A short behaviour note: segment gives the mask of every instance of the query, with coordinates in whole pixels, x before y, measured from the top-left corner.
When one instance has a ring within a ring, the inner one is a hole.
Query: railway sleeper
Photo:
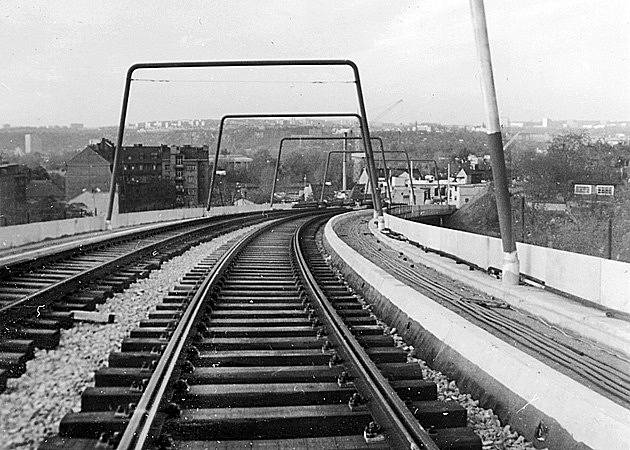
[[[16,378],[22,375],[26,370],[26,363],[28,359],[28,356],[26,352],[6,351],[2,351],[0,354],[0,369],[4,370],[3,375],[9,378]]]
[[[362,434],[365,427],[371,420],[371,416],[367,409],[353,411],[345,404],[328,404],[324,405],[311,405],[244,408],[237,407],[233,408],[183,409],[179,418],[165,423],[166,432],[172,434],[174,438],[183,440],[200,439],[222,440],[227,439],[270,439],[302,437],[316,437],[333,435]]]

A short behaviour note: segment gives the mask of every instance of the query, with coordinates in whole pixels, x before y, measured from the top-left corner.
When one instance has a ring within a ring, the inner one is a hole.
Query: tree
[[[30,169],[30,176],[32,180],[46,180],[50,179],[50,177],[47,171],[40,165],[38,165]]]

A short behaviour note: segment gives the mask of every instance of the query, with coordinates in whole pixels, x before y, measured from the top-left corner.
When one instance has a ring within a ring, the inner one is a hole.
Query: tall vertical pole
[[[212,198],[218,167],[219,154],[221,142],[225,119],[225,117],[223,117],[220,124],[219,130],[213,163],[210,181],[206,210],[210,212]]]
[[[487,117],[487,124],[488,142],[491,152],[491,162],[501,237],[504,254],[502,272],[502,280],[505,285],[517,285],[519,281],[519,262],[512,227],[511,211],[508,184],[497,103],[493,75],[490,49],[483,0],[470,0],[470,4],[475,37],[481,68],[481,82]]]
[[[607,259],[612,259],[613,249],[613,218],[612,216],[608,218],[607,241]]]
[[[270,196],[270,207],[273,207],[275,191],[279,175],[279,171],[282,148],[285,140],[283,137],[280,142],[279,149],[274,171],[274,176],[272,182],[272,188]]]
[[[360,113],[360,119],[361,133],[366,156],[367,170],[372,188],[372,193],[374,212],[374,217],[377,221],[378,229],[383,230],[385,225],[378,181],[378,177],[376,172],[375,163],[368,123],[366,110],[358,68],[356,65],[352,64],[354,75]]]
[[[525,207],[526,206],[525,195],[521,196],[521,222],[522,242],[524,243],[526,242],[526,238]]]
[[[112,225],[111,223],[117,185],[117,180],[119,161],[124,135],[124,128],[126,119],[130,89],[132,78],[131,78],[133,70],[130,68],[127,73],[120,119],[116,147],[114,147],[114,151],[111,176],[108,208],[106,218],[106,224],[108,229],[111,229]]]
[[[451,196],[450,192],[451,172],[451,168],[450,163],[448,163],[447,168],[447,205],[450,205]]]
[[[342,191],[344,191],[344,194],[347,189],[346,178],[347,180],[347,165],[346,167],[347,161],[346,155],[347,149],[347,139],[344,139],[343,144],[343,151],[344,149],[342,164]],[[344,138],[347,138],[348,134],[347,132],[348,131],[344,132]]]
[[[413,161],[410,161],[410,200],[412,204],[412,205],[416,205],[417,203],[413,186]]]

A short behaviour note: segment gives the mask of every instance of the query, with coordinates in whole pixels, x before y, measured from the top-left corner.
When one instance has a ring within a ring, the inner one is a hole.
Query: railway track
[[[128,448],[241,448],[246,447],[311,448],[439,448],[462,449],[481,448],[481,441],[466,425],[466,410],[454,402],[438,402],[436,385],[422,379],[421,367],[411,362],[355,295],[327,264],[315,243],[316,230],[330,215],[306,213],[300,218],[282,218],[208,257],[188,273],[124,342],[120,352],[109,355],[109,366],[95,373],[95,386],[83,392],[81,412],[68,413],[61,422],[58,436],[46,440],[40,449]]]
[[[20,376],[26,369],[26,363],[33,355],[35,348],[51,349],[59,345],[60,329],[72,327],[74,313],[92,311],[114,293],[124,290],[135,280],[145,277],[165,260],[184,252],[191,246],[242,226],[260,222],[268,218],[268,214],[255,213],[196,220],[130,233],[111,239],[106,239],[36,259],[23,261],[0,267],[0,358],[0,391],[4,390],[8,378]],[[271,216],[285,213],[272,211]]]
[[[378,239],[372,238],[371,233],[365,231],[365,218],[359,226],[356,221],[346,221],[339,224],[336,231],[341,235],[355,242],[361,254],[397,276],[396,277],[420,292],[439,302],[523,351],[542,360],[551,366],[597,391],[626,408],[630,407],[630,374],[628,373],[629,361],[624,355],[609,352],[552,327],[534,316],[515,310],[502,301],[487,297],[483,297],[468,288],[460,288],[451,281],[415,266],[401,253],[385,249]],[[393,232],[390,238],[407,240]]]

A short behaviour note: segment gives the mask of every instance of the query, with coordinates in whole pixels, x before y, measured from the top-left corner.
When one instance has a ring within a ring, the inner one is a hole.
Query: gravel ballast
[[[393,337],[397,345],[407,352],[409,362],[417,363],[421,366],[424,380],[436,383],[438,392],[438,400],[447,401],[456,401],[467,410],[468,424],[481,439],[483,450],[524,450],[535,449],[534,445],[517,432],[511,429],[510,425],[503,426],[497,415],[490,409],[486,409],[479,406],[479,401],[474,399],[470,394],[461,392],[457,386],[456,381],[450,379],[442,373],[429,367],[426,361],[416,357],[416,352],[413,346],[405,342],[403,337],[399,335],[396,328],[392,328],[378,317],[372,313],[372,315],[383,328],[385,333]],[[322,242],[322,228],[318,233],[318,248],[326,255],[326,259],[331,268],[339,277],[344,278],[344,274],[332,263],[332,259],[326,250]],[[372,312],[373,308],[371,304],[357,292],[355,292],[366,309]]]
[[[80,411],[81,394],[86,387],[93,385],[94,372],[105,365],[110,352],[119,350],[122,341],[141,319],[145,319],[148,314],[176,282],[205,257],[230,240],[243,235],[260,226],[256,225],[235,231],[194,247],[182,255],[165,262],[160,269],[152,272],[149,277],[133,283],[126,291],[117,294],[99,307],[100,312],[115,314],[116,319],[114,324],[102,324],[80,323],[68,330],[61,330],[61,339],[59,347],[53,350],[36,350],[34,359],[28,362],[26,373],[19,378],[8,380],[6,391],[0,395],[0,449],[17,449],[36,448],[44,437],[57,433],[60,420],[70,411]]]

